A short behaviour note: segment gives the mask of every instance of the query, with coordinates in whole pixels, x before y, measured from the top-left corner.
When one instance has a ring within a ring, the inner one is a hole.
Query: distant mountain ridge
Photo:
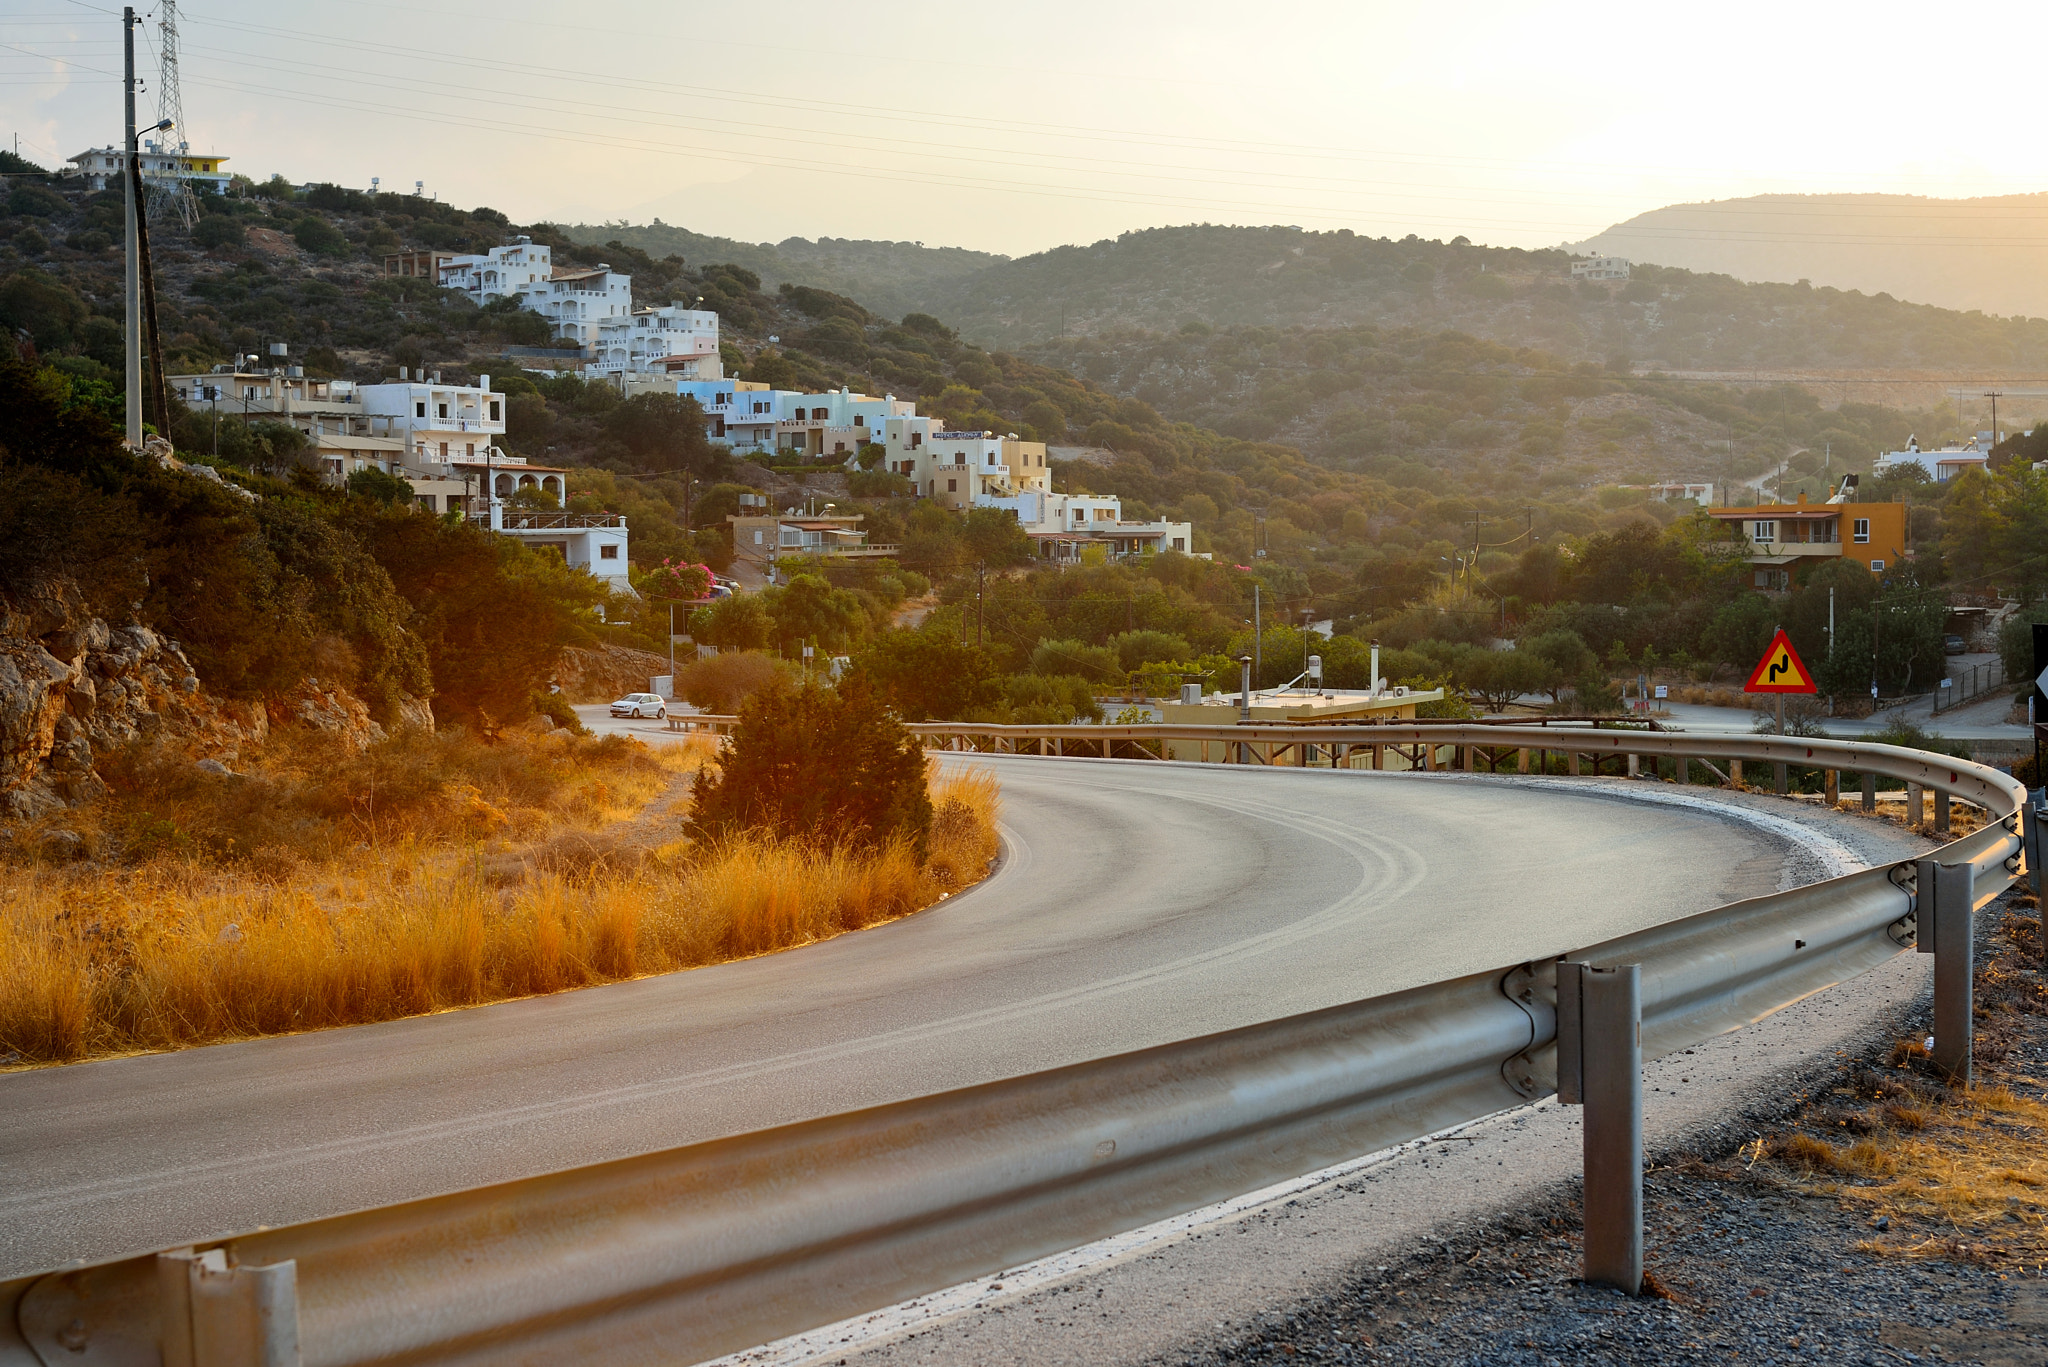
[[[2048,316],[2048,192],[1969,199],[1940,199],[1886,194],[1774,195],[1669,206],[1644,213],[1573,246],[1572,251],[1619,256],[1693,271],[1727,274],[1743,281],[1809,282],[1953,309],[2001,315]]]
[[[597,246],[616,239],[659,260],[675,253],[693,267],[724,263],[738,264],[756,273],[771,292],[784,283],[813,286],[859,299],[865,305],[894,318],[923,307],[919,302],[934,285],[1007,262],[1007,257],[960,248],[929,248],[920,243],[854,239],[790,237],[778,243],[754,243],[698,233],[657,220],[647,225],[610,224],[566,226],[561,230],[577,242]]]

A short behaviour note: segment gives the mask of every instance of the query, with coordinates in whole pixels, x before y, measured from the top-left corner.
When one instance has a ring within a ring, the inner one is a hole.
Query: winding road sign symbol
[[[1775,635],[1745,687],[1746,693],[1790,693],[1813,694],[1818,690],[1811,674],[1792,646],[1785,632],[1781,628]]]

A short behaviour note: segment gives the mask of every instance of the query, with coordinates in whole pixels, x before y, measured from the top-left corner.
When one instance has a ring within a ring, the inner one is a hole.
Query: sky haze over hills
[[[914,241],[1016,255],[1162,223],[1284,224],[1530,247],[1580,241],[1659,206],[1776,193],[1871,193],[1966,197],[2032,192],[2048,184],[2048,146],[2037,137],[2029,83],[1984,79],[1987,35],[2038,28],[2033,7],[1974,3],[1931,17],[1906,5],[1734,5],[1612,13],[1493,2],[1449,9],[1382,3],[1293,6],[1272,23],[1220,4],[954,6],[896,0],[848,10],[809,0],[746,7],[626,0],[576,12],[540,2],[211,0],[182,9],[188,138],[244,174],[426,191],[459,205],[490,204],[519,221],[665,221],[755,242],[818,236]],[[109,7],[49,0],[0,17],[0,101],[25,154],[47,165],[119,135],[120,27]],[[139,64],[154,70],[153,28]]]

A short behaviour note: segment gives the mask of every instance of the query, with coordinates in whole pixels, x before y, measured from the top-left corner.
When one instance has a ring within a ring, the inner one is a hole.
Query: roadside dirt
[[[1864,1057],[1846,1057],[1785,1116],[1748,1116],[1754,1141],[1718,1151],[1666,1155],[1645,1177],[1647,1258],[1655,1293],[1638,1298],[1579,1282],[1580,1214],[1575,1190],[1493,1222],[1440,1231],[1417,1252],[1387,1266],[1359,1270],[1333,1292],[1231,1327],[1152,1361],[1190,1366],[1300,1361],[1501,1364],[1800,1362],[1966,1362],[2002,1367],[2048,1363],[2048,1236],[2048,1133],[2039,1122],[2048,1091],[2048,992],[2042,977],[2037,912],[2030,897],[2008,895],[1981,917],[1976,1087],[1967,1093],[1943,1088],[1910,1042],[1925,1028],[1925,1014],[1910,1020],[1908,1041]]]

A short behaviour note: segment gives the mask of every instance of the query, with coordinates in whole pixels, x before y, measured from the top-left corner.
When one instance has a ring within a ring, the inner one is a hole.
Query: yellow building
[[[1789,589],[1804,567],[1834,559],[1850,559],[1876,574],[1898,566],[1906,554],[1906,506],[1902,503],[1808,503],[1803,493],[1795,503],[1709,509],[1713,519],[1732,524],[1741,536],[1734,548],[1754,567],[1753,586],[1768,590]]]

